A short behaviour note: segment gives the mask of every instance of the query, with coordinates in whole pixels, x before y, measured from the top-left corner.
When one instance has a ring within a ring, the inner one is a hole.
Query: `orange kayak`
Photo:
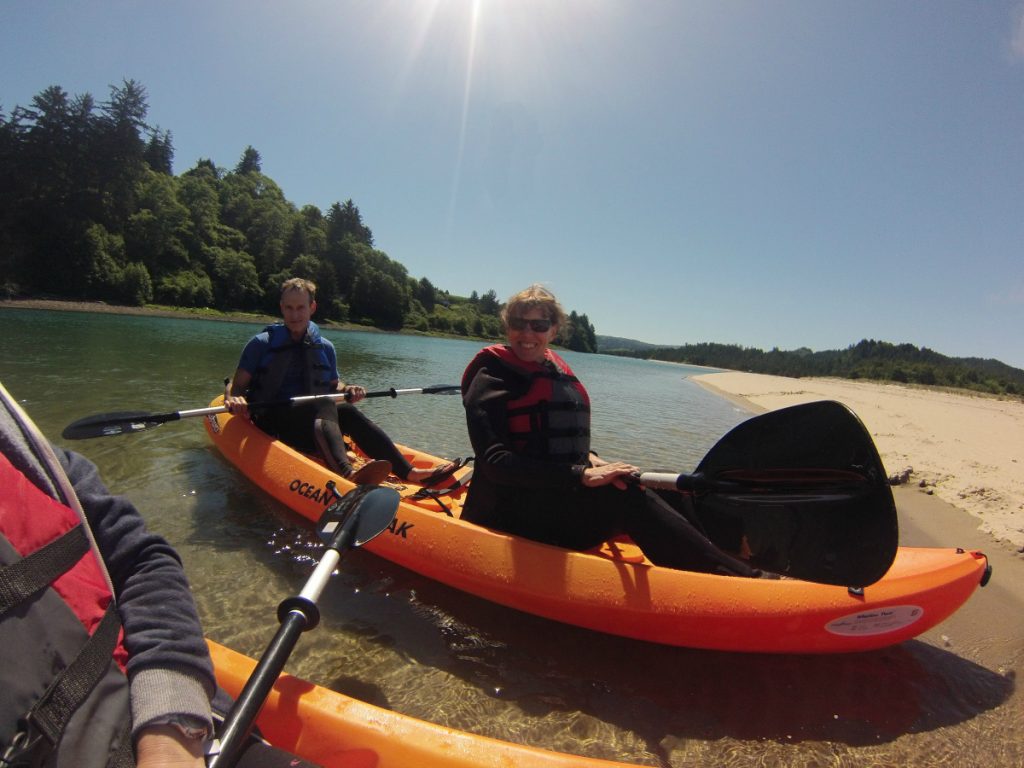
[[[507,768],[623,768],[626,764],[560,753],[506,742],[419,720],[354,699],[293,676],[281,674],[256,720],[262,737],[280,749],[327,768],[488,768],[500,766]],[[237,697],[256,665],[255,660],[208,640],[218,684],[233,697]]]
[[[670,645],[730,651],[784,653],[836,653],[869,650],[898,643],[927,631],[955,612],[988,577],[988,562],[982,553],[950,548],[901,548],[883,579],[860,590],[789,579],[777,581],[718,576],[653,566],[632,543],[615,540],[592,552],[576,552],[493,531],[459,520],[463,488],[437,498],[416,495],[420,487],[396,485],[403,497],[393,527],[363,547],[377,555],[444,584],[515,609],[600,632]],[[250,480],[292,510],[316,522],[332,499],[326,484],[332,480],[342,495],[353,487],[319,462],[274,440],[247,421],[222,413],[206,417],[207,430],[218,450]],[[414,466],[430,467],[442,460],[428,454],[401,447]],[[468,482],[465,468],[456,475]]]

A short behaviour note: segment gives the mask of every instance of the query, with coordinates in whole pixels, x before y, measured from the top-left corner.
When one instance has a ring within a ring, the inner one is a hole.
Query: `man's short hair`
[[[290,291],[297,290],[305,291],[308,295],[311,303],[316,300],[316,284],[309,280],[302,278],[294,277],[284,281],[281,286],[281,296]]]

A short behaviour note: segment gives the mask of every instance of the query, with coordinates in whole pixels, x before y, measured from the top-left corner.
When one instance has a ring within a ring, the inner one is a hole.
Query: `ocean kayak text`
[[[299,479],[294,479],[289,486],[290,491],[313,501],[322,503],[326,508],[335,497],[332,493],[315,485]],[[408,532],[415,524],[399,521],[396,517],[387,528],[392,534],[407,538]]]

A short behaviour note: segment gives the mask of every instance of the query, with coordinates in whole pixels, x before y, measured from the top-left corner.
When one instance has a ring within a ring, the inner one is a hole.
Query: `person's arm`
[[[58,454],[79,498],[114,587],[128,657],[126,667],[130,685],[134,737],[142,755],[169,757],[180,762],[151,763],[155,765],[203,765],[193,761],[202,744],[191,744],[185,732],[192,730],[212,732],[210,701],[215,690],[212,666],[190,587],[177,554],[163,538],[147,530],[139,511],[125,498],[109,494],[94,465],[76,453],[58,450]]]
[[[270,344],[268,332],[263,332],[251,338],[244,347],[234,374],[225,384],[224,405],[232,413],[246,419],[250,418],[247,396],[257,370]]]
[[[202,739],[189,738],[175,726],[167,725],[157,725],[144,728],[136,737],[136,764],[138,768],[205,768],[204,743]]]
[[[360,401],[366,397],[366,390],[363,386],[347,384],[342,380],[338,370],[336,350],[332,342],[326,339],[322,339],[327,359],[328,368],[334,370],[335,378],[328,384],[331,390],[348,395],[346,402],[355,403]]]
[[[239,367],[225,385],[224,404],[232,414],[248,419],[249,413],[246,395],[253,378],[251,372]]]

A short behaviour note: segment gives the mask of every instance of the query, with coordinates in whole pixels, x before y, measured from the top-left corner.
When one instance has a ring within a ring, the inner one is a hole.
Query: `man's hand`
[[[245,419],[250,419],[248,404],[245,397],[240,395],[227,395],[224,400],[224,404],[228,411],[234,415],[238,416]]]
[[[346,402],[356,403],[365,398],[366,394],[366,390],[364,387],[355,385],[346,385],[338,389],[346,395]]]

